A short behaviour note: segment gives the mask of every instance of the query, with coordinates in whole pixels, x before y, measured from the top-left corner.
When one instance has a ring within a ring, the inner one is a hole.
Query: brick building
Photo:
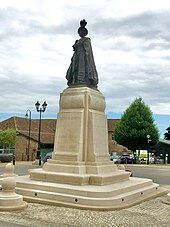
[[[8,119],[1,122],[0,123],[0,130],[3,130],[9,128],[16,130],[17,134],[17,139],[15,147],[15,156],[16,160],[21,161],[31,160],[31,161],[35,160],[38,146],[39,123],[39,119],[31,119],[31,123],[30,138],[29,135],[29,119],[18,117],[12,117]],[[56,120],[54,119],[42,119],[41,122],[41,131],[40,142],[42,149],[45,148],[52,148],[54,143],[54,137],[56,125]],[[28,151],[28,145],[30,139],[30,145]]]
[[[109,151],[110,155],[112,152],[116,152],[118,156],[119,155],[122,155],[123,152],[129,152],[129,150],[125,147],[117,143],[114,139],[114,133],[116,126],[116,124],[121,120],[119,119],[109,119],[107,120],[108,126],[108,137]]]
[[[31,123],[30,136],[29,138],[29,119],[14,116],[1,122],[0,123],[0,130],[3,130],[9,128],[16,130],[17,134],[17,139],[15,149],[15,157],[17,161],[24,161],[29,160],[31,161],[35,160],[38,146],[39,123],[39,119],[31,119]],[[55,132],[56,126],[56,119],[42,119],[41,122],[41,134],[40,138],[41,152],[45,149],[44,154],[53,149]],[[117,142],[113,140],[113,135],[116,125],[116,123],[120,120],[118,119],[108,119],[108,135],[109,151],[110,155],[112,151],[116,151],[119,154],[123,153],[122,152],[127,150],[128,149],[116,143]],[[30,144],[28,147],[28,143]],[[42,157],[44,156],[43,154]]]

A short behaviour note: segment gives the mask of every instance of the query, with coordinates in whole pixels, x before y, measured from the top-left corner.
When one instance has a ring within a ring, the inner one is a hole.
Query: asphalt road
[[[15,173],[18,175],[26,175],[28,174],[28,170],[31,169],[38,168],[42,168],[42,166],[40,167],[37,165],[33,165],[33,163],[29,161],[29,162],[24,161],[22,162],[16,162],[15,167]],[[3,174],[4,172],[5,166],[9,163],[0,163],[0,174]]]
[[[156,166],[150,165],[152,166],[143,165],[139,166],[141,165],[134,166],[136,165],[126,165],[126,170],[130,170],[132,172],[133,176],[133,177],[137,177],[144,178],[152,179],[154,183],[170,185],[170,166]]]

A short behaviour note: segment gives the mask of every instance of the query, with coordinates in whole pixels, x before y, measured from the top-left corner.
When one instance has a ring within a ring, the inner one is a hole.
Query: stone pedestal
[[[55,141],[55,145],[54,150],[53,159],[59,161],[72,161],[77,163],[82,162],[86,165],[93,164],[100,162],[107,162],[107,164],[109,160],[108,147],[108,141],[107,122],[106,117],[104,113],[105,109],[105,100],[103,96],[99,91],[85,87],[78,88],[69,88],[65,90],[61,95],[60,102],[60,111],[58,115],[57,127]],[[98,173],[100,170],[92,170],[89,168],[85,168],[82,173]]]
[[[93,185],[104,185],[114,183],[120,181],[128,180],[130,174],[124,171],[118,170],[116,165],[110,161],[108,150],[108,143],[107,120],[104,112],[105,110],[105,99],[101,93],[97,90],[91,89],[87,87],[79,87],[75,88],[68,88],[61,94],[60,101],[60,109],[57,120],[57,124],[55,138],[55,144],[52,159],[45,163],[42,170],[30,170],[30,178],[35,180],[40,179],[47,181],[61,183],[66,183],[80,185],[84,185],[88,184]]]
[[[19,210],[27,207],[27,203],[23,201],[23,196],[21,195],[16,194],[15,191],[16,181],[14,177],[7,177],[3,179],[2,180],[2,185],[0,193],[0,211],[4,211]]]

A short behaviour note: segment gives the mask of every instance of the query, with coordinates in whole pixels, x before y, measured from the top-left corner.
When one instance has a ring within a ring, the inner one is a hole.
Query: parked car
[[[12,154],[8,153],[10,154],[0,154],[0,162],[11,162],[13,159],[14,155],[11,153]]]
[[[119,158],[119,156],[115,155],[111,155],[110,158],[111,161],[113,161],[113,163],[117,163],[117,162]]]
[[[125,154],[121,156],[119,161],[121,165],[122,164],[131,164],[135,163],[135,160],[133,155],[131,154]]]
[[[45,162],[43,163],[47,162],[47,160],[52,158],[52,152],[50,152],[46,154],[43,161]]]
[[[140,163],[141,164],[147,164],[148,160],[148,158],[141,158],[139,159]],[[149,164],[154,164],[155,159],[153,158],[155,157],[149,157]]]

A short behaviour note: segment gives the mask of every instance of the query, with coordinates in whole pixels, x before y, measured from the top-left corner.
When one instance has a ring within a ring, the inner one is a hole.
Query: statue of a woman
[[[78,85],[83,86],[87,86],[93,88],[97,88],[98,80],[98,76],[94,60],[93,55],[90,38],[84,36],[88,35],[88,31],[85,27],[87,23],[85,20],[81,20],[83,21],[80,21],[80,28],[78,29],[78,33],[81,38],[78,41],[77,39],[75,43],[73,46],[74,53],[72,59],[71,58],[71,63],[67,71],[66,78],[68,81],[68,86],[76,86]]]

